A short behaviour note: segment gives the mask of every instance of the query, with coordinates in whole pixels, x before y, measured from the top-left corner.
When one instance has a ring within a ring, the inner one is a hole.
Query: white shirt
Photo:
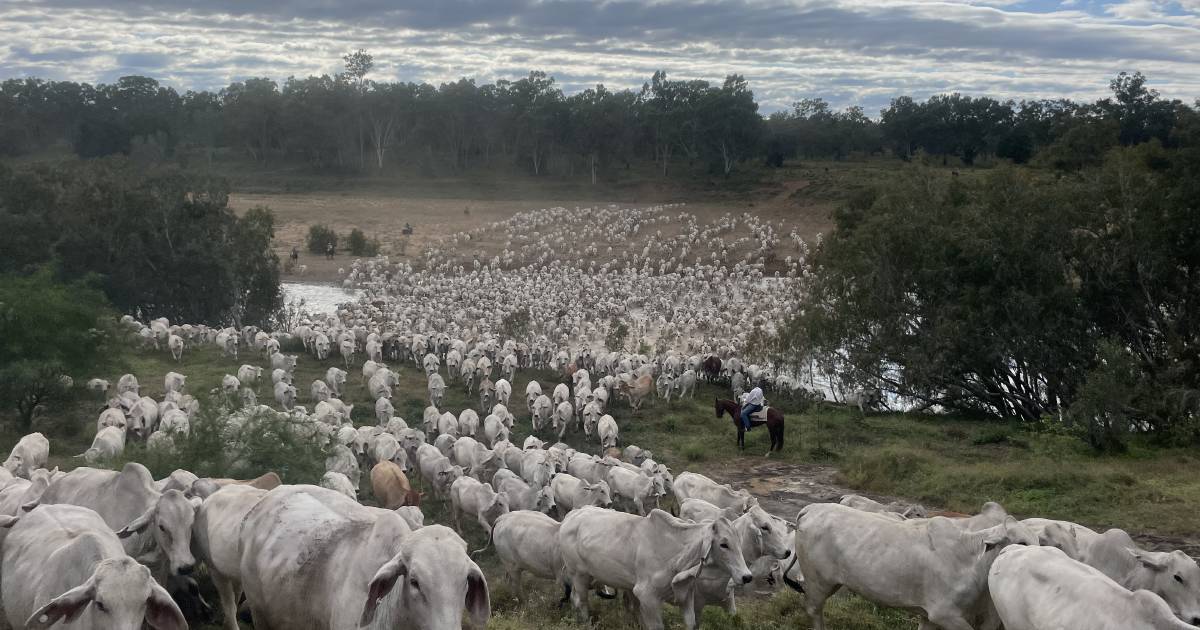
[[[750,405],[757,405],[761,406],[764,405],[764,394],[761,388],[755,386],[745,397],[745,404]]]

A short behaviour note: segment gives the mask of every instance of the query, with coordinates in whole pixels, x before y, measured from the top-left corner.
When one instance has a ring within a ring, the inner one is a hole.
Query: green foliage
[[[306,242],[308,251],[311,253],[325,255],[330,245],[336,250],[338,238],[336,233],[330,228],[322,224],[311,225],[309,229]]]
[[[0,171],[0,272],[23,272],[54,259],[62,278],[73,279],[96,273],[110,302],[122,312],[167,317],[174,321],[211,324],[262,324],[279,305],[279,261],[271,249],[274,217],[264,208],[253,208],[239,217],[228,206],[228,184],[222,180],[169,168],[147,168],[123,159],[113,159],[35,167],[16,171]]]
[[[56,281],[47,267],[30,276],[0,276],[0,405],[15,407],[22,429],[29,429],[37,410],[47,403],[64,397],[68,390],[63,377],[83,378],[85,371],[110,361],[109,352],[115,352],[113,315],[103,295],[93,287],[82,282],[67,284]]]
[[[131,445],[122,458],[145,464],[157,478],[165,477],[174,470],[182,468],[203,477],[230,478],[252,478],[273,470],[288,484],[318,484],[324,472],[325,451],[313,440],[304,435],[302,427],[311,426],[276,412],[249,413],[243,410],[233,411],[216,398],[206,400],[202,406],[203,412],[191,420],[189,435],[174,435],[174,449],[166,452],[145,449],[142,445]]]
[[[347,238],[347,247],[352,255],[362,257],[373,257],[378,255],[380,246],[377,239],[368,239],[360,229],[354,228]]]
[[[614,318],[610,321],[608,331],[605,338],[605,347],[611,350],[616,351],[623,350],[629,334],[629,327],[623,322]]]

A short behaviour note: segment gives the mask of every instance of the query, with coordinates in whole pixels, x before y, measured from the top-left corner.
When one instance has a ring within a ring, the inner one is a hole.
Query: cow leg
[[[813,624],[813,630],[826,630],[823,616],[823,608],[827,599],[839,589],[841,585],[827,585],[812,579],[805,579],[805,599],[804,603],[805,609]]]
[[[663,630],[662,611],[662,604],[649,584],[642,583],[635,586],[633,592],[639,603],[641,621],[644,630]]]
[[[210,576],[218,593],[222,615],[222,622],[224,630],[239,630],[237,619],[237,591],[234,587],[233,581],[219,575],[214,572],[210,572]]]
[[[571,575],[570,583],[572,604],[576,611],[577,615],[577,620],[582,623],[586,623],[590,620],[590,615],[588,607],[588,601],[591,585],[591,581],[588,575]]]
[[[936,629],[947,630],[973,630],[973,626],[962,615],[959,611],[951,610],[934,610],[929,613],[926,619],[922,619],[918,630],[932,630]]]
[[[733,586],[730,583],[726,588],[725,600],[722,602],[727,613],[731,616],[735,616],[737,612],[735,593]],[[699,618],[699,610],[696,617]]]

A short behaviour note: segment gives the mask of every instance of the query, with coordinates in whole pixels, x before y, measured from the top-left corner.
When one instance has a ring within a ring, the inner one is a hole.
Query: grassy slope
[[[1087,523],[1116,525],[1133,530],[1155,529],[1161,534],[1191,534],[1199,528],[1190,506],[1200,499],[1200,481],[1191,473],[1198,459],[1193,452],[1136,450],[1124,458],[1096,458],[1071,437],[1025,434],[1001,425],[954,419],[884,415],[863,418],[840,409],[826,408],[805,414],[784,403],[788,415],[787,446],[781,461],[826,461],[840,466],[850,486],[913,498],[929,505],[967,512],[986,500],[998,500],[1017,514],[1067,518]],[[729,419],[715,419],[710,400],[724,391],[702,384],[695,399],[668,404],[655,400],[634,416],[622,402],[613,411],[621,427],[622,445],[633,443],[654,450],[658,459],[676,470],[703,471],[738,458]],[[240,363],[263,364],[261,355],[224,360],[215,348],[188,349],[180,366],[164,352],[143,351],[129,358],[127,368],[138,376],[145,394],[161,398],[163,374],[173,369],[189,376],[188,391],[200,393],[218,386],[222,374],[235,372]],[[558,592],[535,580],[531,605],[520,607],[488,552],[480,560],[491,578],[496,628],[575,627],[569,611],[556,609]],[[82,393],[77,400],[46,415],[38,427],[51,437],[52,463],[68,469],[79,462],[70,456],[87,448],[99,400]],[[740,621],[710,607],[704,618],[709,627],[793,627],[805,623],[797,595],[786,591],[771,597],[747,598],[740,603]],[[855,597],[843,597],[832,604],[828,613],[831,627],[856,629],[914,627],[911,615],[884,610]],[[425,402],[423,377],[410,365],[402,367],[401,382],[394,399],[398,415],[418,424]],[[373,409],[357,375],[352,373],[345,401],[354,403],[355,424],[373,423]],[[301,355],[295,381],[305,404],[309,383],[337,361],[322,363]],[[512,408],[518,417],[517,439],[529,434],[529,421],[522,402],[528,373],[518,375]],[[628,627],[614,602],[597,602],[601,628]],[[458,411],[473,402],[456,382],[446,394],[446,408]],[[767,446],[767,434],[759,430],[747,436],[754,462]],[[425,505],[429,521],[449,522],[442,506]],[[598,446],[572,434],[567,441],[580,450],[596,453]],[[481,548],[485,542],[475,526],[467,524],[471,548]],[[260,401],[269,403],[269,387],[260,385]],[[16,436],[8,433],[0,445],[12,444]],[[667,619],[678,623],[678,613],[671,609]],[[551,381],[545,373],[536,375],[544,385]],[[119,373],[101,375],[115,382]]]

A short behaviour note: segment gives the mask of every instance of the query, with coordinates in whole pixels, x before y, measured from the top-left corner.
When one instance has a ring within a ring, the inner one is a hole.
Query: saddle
[[[750,415],[751,420],[758,421],[766,422],[768,418],[769,406],[764,405],[760,411],[755,412]]]

